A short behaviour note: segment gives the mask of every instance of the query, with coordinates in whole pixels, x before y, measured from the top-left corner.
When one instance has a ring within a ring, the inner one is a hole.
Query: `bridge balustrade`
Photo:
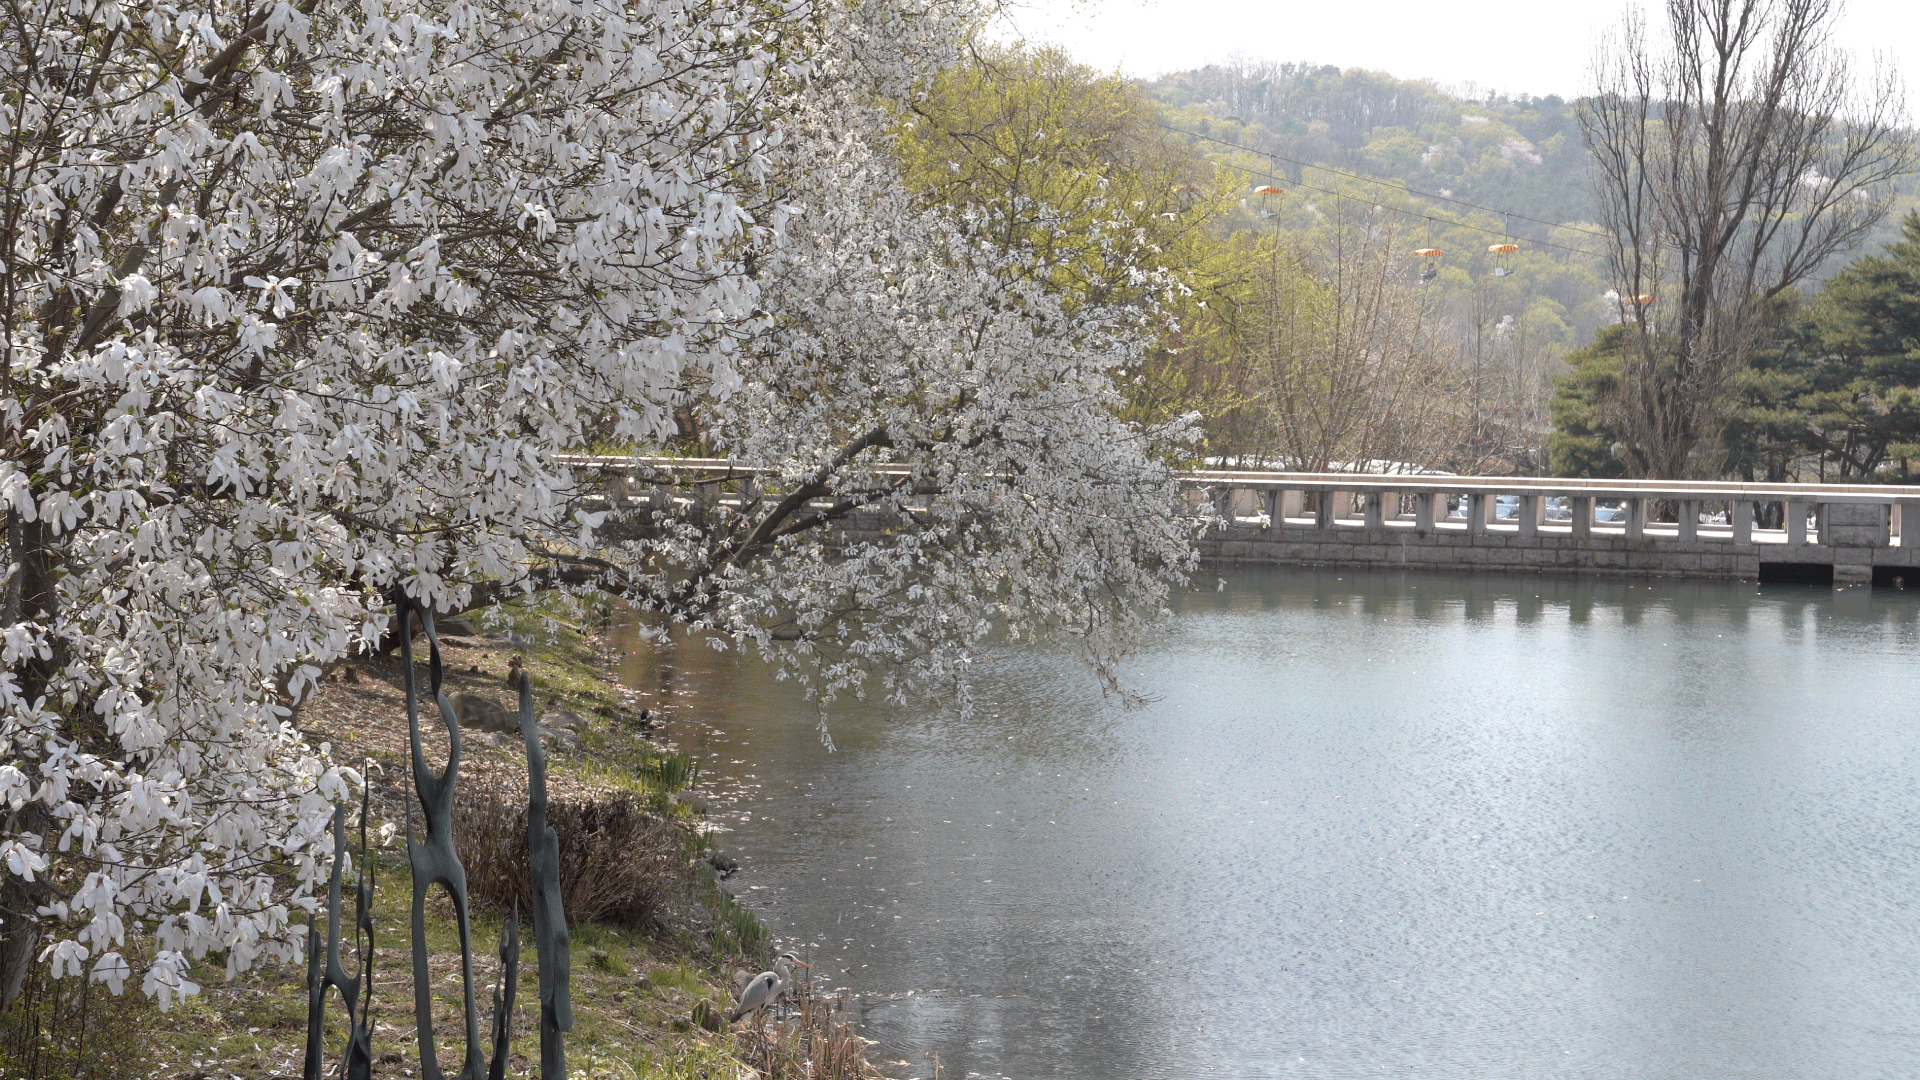
[[[1900,578],[1920,564],[1920,486],[1587,480],[1557,478],[1285,473],[1210,470],[1185,474],[1189,511],[1212,514],[1202,551],[1215,562],[1317,563],[1585,571],[1748,578],[1765,575],[1767,566],[1831,567],[1836,585]]]
[[[1801,484],[1200,470],[1181,474],[1186,511],[1208,522],[1200,543],[1203,557],[1218,564],[1314,564],[1607,573],[1752,579],[1784,566],[1793,572],[1830,567],[1836,585],[1911,579],[1920,587],[1920,486]],[[766,471],[719,459],[577,455],[560,459],[600,486],[610,507],[666,506],[710,500],[737,504],[758,500],[772,491]],[[875,475],[905,474],[905,466],[865,465]]]

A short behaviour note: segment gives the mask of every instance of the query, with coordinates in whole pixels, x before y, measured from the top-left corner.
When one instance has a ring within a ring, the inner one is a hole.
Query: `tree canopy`
[[[1157,270],[1131,235],[1102,236],[1070,289],[1041,272],[1047,237],[1001,229],[1003,218],[919,202],[886,148],[885,131],[978,25],[974,6],[874,0],[818,7],[718,0],[564,4],[535,0],[297,7],[216,2],[191,13],[28,0],[0,20],[12,64],[0,76],[0,124],[16,148],[5,164],[0,480],[7,511],[0,784],[13,814],[0,841],[0,986],[10,993],[33,958],[120,991],[129,979],[163,1004],[193,992],[187,958],[223,953],[229,971],[300,954],[331,805],[360,782],[354,767],[303,741],[290,712],[324,666],[381,640],[394,587],[448,611],[550,582],[617,590],[676,623],[770,651],[825,695],[860,690],[875,669],[897,689],[957,678],[990,628],[1065,637],[1102,673],[1153,620],[1190,559],[1167,466],[1148,447],[1183,442],[1182,427],[1122,421],[1115,373],[1140,363],[1153,340]],[[768,477],[767,498],[723,514],[668,507],[624,533],[556,455],[606,445],[649,450],[702,445]],[[894,526],[862,539],[824,528],[867,506],[893,512]]]

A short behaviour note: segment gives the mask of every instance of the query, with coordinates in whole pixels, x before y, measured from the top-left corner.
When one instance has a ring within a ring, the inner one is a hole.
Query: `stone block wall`
[[[1920,566],[1920,547],[1887,547],[1884,506],[1833,503],[1827,509],[1819,544],[1733,543],[1730,539],[1706,537],[1683,541],[1666,534],[1631,539],[1603,533],[1580,538],[1556,531],[1526,536],[1511,528],[1472,533],[1464,528],[1413,529],[1403,523],[1368,527],[1340,525],[1322,529],[1290,523],[1275,529],[1240,523],[1210,531],[1200,544],[1203,558],[1217,565],[1314,565],[1509,572],[1538,572],[1756,580],[1762,562],[1831,564],[1837,585],[1870,582],[1875,565]]]

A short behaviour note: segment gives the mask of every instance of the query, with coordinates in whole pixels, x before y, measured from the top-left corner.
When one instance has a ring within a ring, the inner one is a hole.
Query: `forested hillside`
[[[1238,62],[1172,74],[1140,85],[1159,106],[1162,127],[1242,185],[1241,211],[1228,228],[1303,238],[1335,220],[1392,223],[1403,276],[1423,282],[1431,301],[1435,339],[1453,356],[1476,434],[1458,464],[1479,469],[1545,469],[1554,379],[1568,372],[1567,356],[1592,345],[1602,328],[1622,322],[1627,306],[1611,290],[1576,105],[1557,96],[1470,96],[1379,72],[1298,63]],[[1802,286],[1814,288],[1858,257],[1899,239],[1900,219],[1919,202],[1913,176],[1901,179],[1893,211],[1860,245],[1829,260]],[[1510,244],[1518,250],[1502,255],[1488,249]]]
[[[1557,98],[1465,102],[1432,86],[1373,72],[1287,64],[1217,66],[1166,77],[1144,87],[1160,105],[1162,125],[1218,167],[1244,179],[1245,204],[1233,227],[1302,237],[1334,221],[1391,223],[1402,276],[1426,283],[1436,345],[1453,358],[1475,434],[1456,466],[1486,469],[1542,467],[1552,378],[1563,369],[1562,358],[1619,317],[1618,304],[1608,297],[1600,239],[1585,219],[1590,201],[1577,122],[1569,104]],[[1519,250],[1497,255],[1488,248],[1508,244]],[[1280,193],[1251,194],[1259,186],[1279,187]]]
[[[1591,218],[1584,149],[1572,105],[1556,96],[1464,101],[1426,82],[1398,79],[1380,72],[1290,63],[1216,65],[1150,82],[1148,92],[1166,107],[1171,121],[1264,155],[1276,155],[1275,167],[1293,182],[1321,183],[1325,177],[1301,165],[1328,165],[1556,223]],[[1545,236],[1538,223],[1515,220],[1520,236]]]
[[[1239,62],[1170,74],[1142,85],[1162,107],[1165,123],[1206,137],[1194,142],[1207,155],[1293,183],[1342,189],[1336,169],[1429,195],[1428,204],[1444,216],[1469,204],[1493,209],[1492,220],[1521,239],[1552,240],[1548,224],[1586,224],[1595,216],[1575,104],[1558,96],[1459,96],[1427,80],[1400,79],[1384,72],[1292,62]],[[1920,207],[1920,178],[1906,177],[1894,211],[1859,249],[1866,252],[1899,240],[1905,211]],[[1818,277],[1838,272],[1845,260],[1837,260]]]

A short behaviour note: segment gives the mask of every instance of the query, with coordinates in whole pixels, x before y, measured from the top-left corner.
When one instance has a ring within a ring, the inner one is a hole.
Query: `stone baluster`
[[[1314,491],[1315,503],[1315,528],[1325,530],[1332,528],[1334,519],[1335,492],[1324,490]]]
[[[1586,538],[1591,536],[1592,532],[1594,504],[1595,500],[1592,496],[1574,496],[1569,499],[1571,510],[1571,536],[1578,538]]]
[[[1223,525],[1231,525],[1233,509],[1233,489],[1218,486],[1209,490],[1209,495],[1216,521]]]
[[[1754,505],[1751,499],[1740,498],[1729,502],[1729,515],[1732,528],[1732,543],[1744,545],[1753,543]]]
[[[1679,541],[1693,541],[1697,539],[1701,500],[1697,499],[1681,499],[1679,503],[1676,537]]]
[[[1415,494],[1415,530],[1424,534],[1434,531],[1436,517],[1444,517],[1445,495],[1437,492],[1426,491]],[[1436,502],[1440,511],[1436,514]]]
[[[1830,549],[1834,571],[1834,585],[1839,586],[1868,584],[1872,580],[1877,550],[1886,545],[1886,507],[1883,503],[1825,503],[1818,509],[1821,545]]]
[[[1277,489],[1265,489],[1260,494],[1262,508],[1267,520],[1266,529],[1271,530],[1278,529],[1282,523],[1283,506],[1285,493]]]
[[[1385,509],[1384,505],[1385,493],[1375,491],[1364,493],[1364,524],[1367,529],[1378,529],[1383,526],[1385,519]]]
[[[1625,534],[1626,539],[1642,539],[1645,534],[1646,512],[1646,500],[1641,497],[1630,497],[1625,500],[1626,515]]]
[[[1802,546],[1808,543],[1807,521],[1809,508],[1806,502],[1788,501],[1784,504],[1785,518],[1785,529],[1788,546]]]
[[[1488,518],[1491,508],[1489,497],[1483,493],[1475,492],[1468,496],[1467,511],[1468,529],[1471,534],[1478,535],[1486,533]]]
[[[1898,514],[1899,544],[1904,548],[1920,546],[1920,499],[1899,499],[1896,504]]]
[[[1533,536],[1538,534],[1541,514],[1542,498],[1536,494],[1521,494],[1518,515],[1519,536]]]

